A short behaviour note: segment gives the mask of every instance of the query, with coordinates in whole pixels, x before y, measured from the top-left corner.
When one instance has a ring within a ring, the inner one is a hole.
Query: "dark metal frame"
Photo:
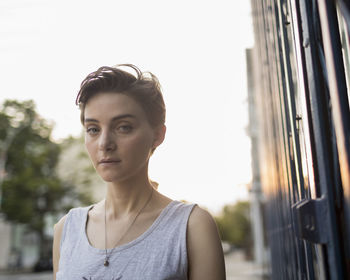
[[[349,86],[346,82],[343,55],[338,22],[337,7],[348,25],[348,37],[350,28],[350,4],[344,0],[251,0],[256,43],[254,50],[256,65],[255,82],[256,96],[260,118],[264,120],[261,126],[260,142],[262,153],[260,158],[261,174],[263,189],[266,199],[266,228],[271,254],[271,274],[273,279],[345,279],[349,278],[350,242],[350,120],[348,96]]]

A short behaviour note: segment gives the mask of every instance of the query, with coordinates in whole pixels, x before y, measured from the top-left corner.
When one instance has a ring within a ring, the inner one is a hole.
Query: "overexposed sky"
[[[135,64],[142,70],[151,71],[160,79],[167,108],[167,139],[154,155],[150,165],[151,178],[159,182],[159,190],[174,199],[184,199],[200,204],[215,212],[223,205],[247,197],[246,184],[250,182],[250,142],[244,129],[248,125],[245,50],[253,45],[249,0],[219,0],[215,1],[183,0],[175,1],[161,0],[139,1],[41,0],[1,0],[0,8],[0,102],[7,98],[22,100],[33,99],[36,103],[39,114],[55,123],[53,138],[58,140],[71,135],[78,136],[81,132],[78,110],[74,103],[82,79],[100,66],[127,63]]]

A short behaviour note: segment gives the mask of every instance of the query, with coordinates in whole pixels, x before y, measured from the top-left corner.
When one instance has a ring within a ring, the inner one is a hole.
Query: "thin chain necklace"
[[[104,221],[105,233],[105,255],[104,266],[109,266],[109,259],[112,254],[112,253],[117,246],[119,242],[123,239],[135,222],[137,218],[146,207],[150,201],[152,197],[154,189],[152,186],[152,189],[148,199],[144,205],[137,213],[133,219],[131,223],[126,230],[123,235],[119,238],[117,242],[108,255],[107,250],[107,231],[106,212],[106,200],[105,203]]]

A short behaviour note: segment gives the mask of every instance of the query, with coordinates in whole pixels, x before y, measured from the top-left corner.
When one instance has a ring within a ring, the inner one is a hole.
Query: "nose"
[[[99,149],[103,151],[110,151],[115,150],[117,146],[114,138],[111,132],[107,131],[103,131],[105,132],[101,133],[99,141]]]

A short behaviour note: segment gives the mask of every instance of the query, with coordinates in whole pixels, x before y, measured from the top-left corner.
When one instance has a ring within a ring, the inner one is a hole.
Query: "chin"
[[[99,174],[102,180],[108,183],[121,181],[124,179],[119,176],[113,175],[115,176],[111,175]]]
[[[117,182],[121,182],[126,181],[131,178],[140,176],[144,173],[144,169],[145,165],[141,165],[137,168],[138,167],[133,166],[133,168],[127,168],[116,170],[117,169],[111,170],[113,169],[107,170],[97,170],[100,172],[97,172],[102,179],[104,181],[108,183]]]
[[[98,174],[102,179],[104,181],[108,183],[117,182],[125,181],[126,180],[131,177],[130,174],[119,174],[115,172],[113,173],[106,173],[102,172]]]

